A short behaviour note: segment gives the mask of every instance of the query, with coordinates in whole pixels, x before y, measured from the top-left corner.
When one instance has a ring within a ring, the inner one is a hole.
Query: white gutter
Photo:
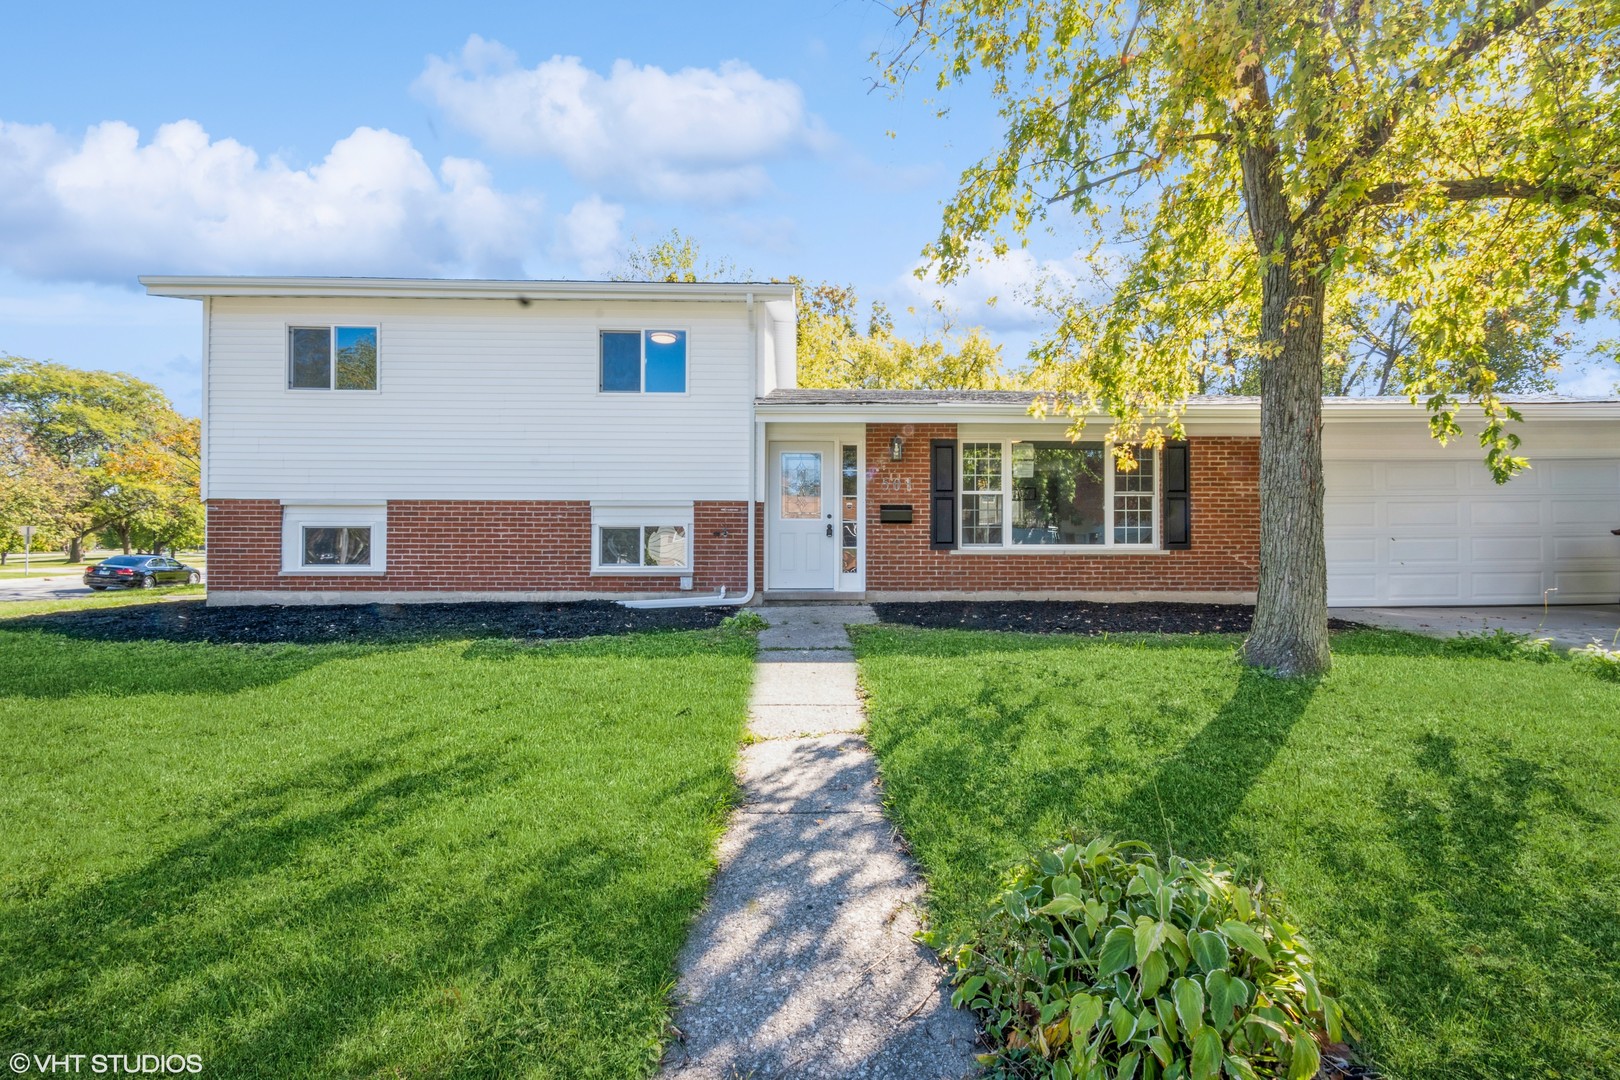
[[[749,422],[749,463],[748,470],[746,591],[739,597],[728,597],[726,587],[722,585],[714,596],[618,601],[623,606],[630,609],[653,609],[722,606],[745,606],[752,602],[756,591],[756,521],[757,439],[759,426],[751,408]],[[752,399],[758,397],[759,369],[759,339],[754,294],[750,292],[746,298],[750,336],[750,349],[753,385]]]
[[[1068,424],[1071,418],[1058,410],[1037,421],[1025,404],[999,402],[843,403],[761,402],[757,406],[757,414],[777,423],[978,423],[1016,420],[1031,423]],[[1424,407],[1403,401],[1331,402],[1323,403],[1323,421],[1335,424],[1416,420],[1428,417]],[[1548,402],[1504,402],[1517,410],[1527,421],[1620,420],[1620,402],[1609,400]],[[1184,424],[1259,422],[1260,406],[1247,402],[1220,403],[1202,402],[1187,405],[1180,416]],[[1464,403],[1458,414],[1465,420],[1479,416],[1477,403]],[[1114,419],[1104,411],[1088,413],[1087,421],[1107,425]]]
[[[430,298],[534,300],[660,300],[679,299],[730,302],[746,301],[752,310],[755,294],[773,299],[792,299],[792,285],[763,283],[568,281],[384,278],[187,276],[145,275],[138,279],[150,295],[181,298],[230,297]]]

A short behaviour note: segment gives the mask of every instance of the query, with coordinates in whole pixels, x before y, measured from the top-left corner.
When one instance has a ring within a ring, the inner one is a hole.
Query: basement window
[[[386,568],[387,503],[338,503],[308,502],[282,504],[282,574],[382,574]]]
[[[691,569],[692,504],[666,506],[600,506],[593,509],[593,568],[597,573],[689,573]]]

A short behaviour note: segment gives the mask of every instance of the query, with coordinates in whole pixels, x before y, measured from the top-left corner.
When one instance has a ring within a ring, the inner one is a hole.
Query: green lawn
[[[1009,865],[1070,827],[1141,839],[1189,856],[1222,858],[1263,879],[1307,930],[1377,1065],[1391,1078],[1615,1077],[1620,1066],[1620,686],[1563,662],[1468,657],[1440,642],[1390,632],[1336,634],[1334,673],[1313,684],[1291,685],[1241,670],[1230,638],[1089,639],[882,628],[860,634],[857,648],[888,800],[929,880],[931,917],[949,940],[970,928]]]
[[[210,1077],[628,1077],[649,1073],[662,1036],[675,955],[711,870],[713,845],[733,792],[732,761],[742,730],[753,643],[725,632],[647,634],[546,645],[450,640],[383,645],[241,646],[82,641],[0,620],[0,1048],[35,1053],[199,1053]]]

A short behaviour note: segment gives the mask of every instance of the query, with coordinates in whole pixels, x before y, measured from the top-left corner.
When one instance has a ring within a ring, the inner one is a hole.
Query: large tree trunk
[[[1288,677],[1326,672],[1332,662],[1328,648],[1321,439],[1322,354],[1325,284],[1322,248],[1291,234],[1291,209],[1275,169],[1275,149],[1262,145],[1247,148],[1241,153],[1248,220],[1262,262],[1260,510],[1260,561],[1257,603],[1252,629],[1242,649],[1246,663]]]
[[[1294,282],[1277,351],[1261,364],[1260,567],[1258,596],[1252,631],[1243,648],[1247,663],[1289,676],[1323,673],[1330,667],[1327,622],[1321,423],[1322,282],[1312,274]]]
[[[81,561],[83,552],[82,545],[83,538],[78,535],[71,536],[68,552],[68,563],[75,564]]]

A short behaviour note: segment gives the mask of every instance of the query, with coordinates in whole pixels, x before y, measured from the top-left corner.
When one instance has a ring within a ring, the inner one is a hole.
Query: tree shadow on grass
[[[1099,817],[1117,835],[1141,839],[1192,858],[1226,856],[1232,822],[1254,785],[1269,767],[1308,708],[1319,684],[1313,679],[1282,680],[1252,669],[1244,669],[1232,694],[1209,721],[1175,753],[1162,757],[1150,775]]]
[[[1406,1054],[1421,1046],[1426,1059],[1394,1062],[1415,1076],[1516,1075],[1531,1061],[1546,1075],[1593,1076],[1620,1056],[1613,1011],[1620,1006],[1620,974],[1612,960],[1620,951],[1620,871],[1601,841],[1614,822],[1580,803],[1552,770],[1517,753],[1507,739],[1464,746],[1455,736],[1425,731],[1412,737],[1410,768],[1392,772],[1376,801],[1383,829],[1372,837],[1352,836],[1324,821],[1311,854],[1346,884],[1331,933],[1358,963],[1361,1005],[1374,1019],[1374,1052],[1385,1032],[1397,1031]],[[1375,856],[1380,844],[1392,844],[1399,858]]]
[[[640,838],[629,833],[550,837],[515,793],[516,766],[497,752],[475,749],[446,752],[434,732],[408,732],[340,754],[291,777],[244,790],[217,808],[176,808],[202,822],[198,829],[124,868],[62,882],[45,873],[0,881],[0,1045],[30,1053],[198,1052],[209,1075],[248,1077],[363,1075],[517,1075],[550,1068],[558,1075],[622,1076],[629,1061],[648,1056],[662,1016],[662,996],[680,927],[702,897],[701,859],[691,851],[642,850]],[[636,905],[626,905],[625,874],[640,878]]]
[[[154,694],[177,695],[232,694],[285,681],[328,662],[363,655],[367,650],[361,647],[315,649],[295,646],[218,646],[205,643],[75,640],[37,632],[13,632],[10,626],[0,625],[0,702],[7,698],[57,699],[100,694],[123,696]]]

